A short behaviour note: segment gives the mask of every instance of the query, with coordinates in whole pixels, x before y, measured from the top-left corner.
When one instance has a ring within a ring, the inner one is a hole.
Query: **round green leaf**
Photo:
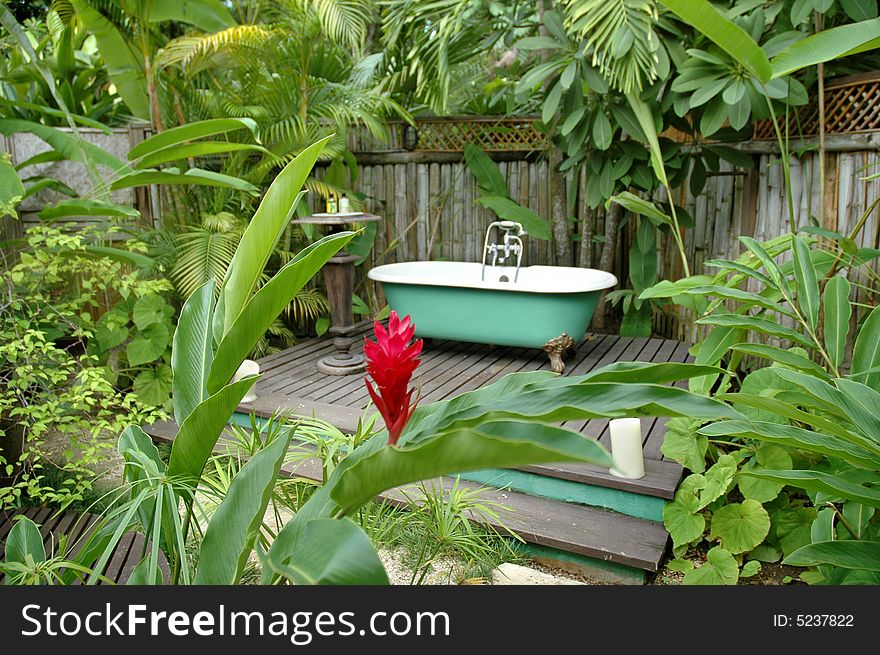
[[[666,503],[663,512],[664,525],[672,537],[674,547],[690,543],[701,537],[705,529],[705,518],[700,514],[693,513],[689,507],[681,502],[674,501]]]
[[[732,553],[738,553],[745,552],[759,545],[768,534],[770,527],[770,518],[766,511],[760,503],[751,499],[747,499],[742,504],[736,503],[727,505],[716,512],[712,517],[710,539],[718,539],[723,547]]]
[[[123,312],[111,310],[102,315],[95,325],[95,338],[101,351],[105,352],[122,344],[129,336],[129,330],[126,324],[128,320],[127,315]]]
[[[173,375],[171,367],[163,364],[156,368],[142,371],[136,377],[133,384],[133,390],[140,400],[148,405],[160,406],[167,400],[171,392]]]
[[[738,487],[745,498],[752,499],[762,503],[775,499],[783,488],[784,484],[751,476],[739,476]],[[779,470],[788,470],[792,468],[792,459],[785,450],[779,446],[768,445],[759,447],[755,460],[742,469],[749,470],[756,468],[761,468]]]
[[[707,554],[707,561],[700,567],[687,572],[684,577],[683,584],[688,585],[736,585],[739,575],[739,570],[736,560],[730,552],[720,547],[714,547]]]
[[[740,574],[740,577],[745,577],[743,578],[751,577],[759,573],[762,567],[760,562],[755,560],[750,560],[744,565]]]
[[[161,323],[154,323],[149,325],[127,345],[126,351],[130,366],[137,366],[154,361],[164,354],[170,338],[170,332],[167,326]]]
[[[699,473],[705,470],[705,457],[708,445],[708,438],[696,432],[694,428],[695,422],[685,417],[671,418],[667,423],[667,429],[661,449],[663,455],[678,462],[690,470]]]
[[[139,330],[144,330],[149,326],[155,323],[164,322],[166,315],[166,309],[169,305],[160,295],[153,293],[149,293],[137,299],[134,305],[132,314],[134,322]]]

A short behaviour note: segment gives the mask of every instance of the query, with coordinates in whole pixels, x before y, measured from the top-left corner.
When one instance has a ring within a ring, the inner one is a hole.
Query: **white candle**
[[[621,418],[611,420],[609,424],[613,465],[609,472],[616,476],[629,479],[637,479],[645,476],[642,442],[641,423],[639,418]]]
[[[245,358],[233,377],[232,382],[235,383],[246,377],[250,376],[259,375],[260,369],[258,362]],[[242,399],[242,403],[253,403],[257,398],[254,384]]]

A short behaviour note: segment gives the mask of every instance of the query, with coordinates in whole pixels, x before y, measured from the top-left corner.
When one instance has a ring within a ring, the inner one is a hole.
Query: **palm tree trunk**
[[[567,201],[564,175],[558,171],[563,159],[562,151],[552,142],[550,146],[548,168],[548,179],[551,202],[551,221],[555,255],[555,264],[563,266],[571,266],[573,262],[573,252],[571,246],[571,232],[567,217]],[[544,16],[546,9],[545,0],[537,0],[537,11],[539,22],[539,36],[547,36],[547,32],[544,22]],[[547,50],[542,50],[540,55],[542,62],[546,62],[549,54]],[[549,83],[549,79],[544,82],[545,93]],[[557,112],[557,125],[559,115]]]
[[[598,269],[611,272],[613,269],[620,221],[624,214],[623,206],[614,202],[606,212],[605,219],[605,239]],[[594,325],[597,329],[605,328],[606,291],[602,291],[595,314]]]
[[[567,203],[565,179],[565,175],[558,170],[564,157],[562,151],[555,144],[551,146],[549,165],[549,175],[551,187],[551,196],[552,200],[551,209],[552,228],[555,248],[555,256],[556,264],[562,266],[571,266],[573,262],[573,252],[571,246],[571,230],[567,215]]]
[[[578,195],[578,202],[579,208],[578,215],[580,218],[580,243],[578,261],[578,266],[588,268],[592,267],[593,263],[592,250],[594,211],[589,206],[586,200],[586,166],[581,166],[579,172]]]

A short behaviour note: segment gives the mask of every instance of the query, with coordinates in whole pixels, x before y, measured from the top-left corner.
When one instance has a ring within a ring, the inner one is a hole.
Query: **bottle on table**
[[[345,193],[344,192],[339,200],[339,204],[338,209],[339,213],[346,214],[350,212],[350,202]]]

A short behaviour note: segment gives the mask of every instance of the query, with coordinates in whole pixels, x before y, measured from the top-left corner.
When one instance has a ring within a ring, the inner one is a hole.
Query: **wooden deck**
[[[314,416],[327,420],[342,430],[354,430],[369,401],[362,375],[330,377],[317,371],[315,361],[333,351],[330,339],[308,341],[260,360],[263,377],[256,387],[258,398],[252,405],[243,405],[240,410],[266,416],[280,408],[286,408],[297,414]],[[434,341],[426,344],[420,365],[412,380],[421,386],[422,403],[445,400],[465,392],[491,384],[507,374],[521,371],[550,370],[545,352],[535,349],[510,348],[444,341]],[[612,488],[671,499],[681,476],[681,466],[665,459],[660,451],[665,430],[665,419],[642,418],[646,469],[646,477],[635,481],[616,478],[600,467],[584,464],[530,466],[526,470],[543,475],[579,482],[598,483]],[[612,335],[589,335],[566,361],[565,375],[580,375],[617,361],[683,362],[689,360],[686,343],[664,339],[629,338]],[[605,446],[610,448],[607,419],[567,422],[566,427],[598,439]],[[362,341],[352,351],[362,352]]]
[[[493,470],[485,473],[501,481],[469,481],[466,474],[461,485],[484,488],[488,496],[507,506],[497,527],[511,528],[531,545],[649,572],[658,570],[669,541],[660,516],[664,500],[671,499],[683,473],[680,464],[663,459],[660,450],[665,429],[665,419],[644,418],[643,425],[646,476],[639,480],[626,480],[612,476],[604,468],[586,464],[555,464],[526,467],[518,471]],[[334,350],[330,339],[312,339],[260,360],[263,377],[256,386],[257,401],[239,406],[239,412],[268,417],[278,410],[322,418],[344,431],[353,431],[369,402],[362,375],[334,377],[316,371],[316,361]],[[507,374],[520,371],[549,370],[549,362],[544,351],[435,340],[427,343],[413,381],[421,385],[422,403],[440,401],[489,384]],[[566,375],[582,374],[617,361],[682,362],[689,360],[687,344],[666,339],[628,338],[611,335],[589,335],[566,361]],[[610,445],[607,419],[571,422],[565,426],[599,439],[606,447]],[[285,475],[321,480],[320,464],[315,459],[281,471]],[[156,439],[170,441],[175,433],[175,426],[158,424],[146,430]],[[651,503],[651,518],[626,509],[634,504]],[[382,496],[391,503],[401,503],[404,491],[391,489]],[[352,350],[362,352],[362,341]],[[453,482],[444,478],[442,484],[447,487]],[[370,326],[364,325],[361,333],[366,334]],[[509,482],[504,476],[519,476]]]

